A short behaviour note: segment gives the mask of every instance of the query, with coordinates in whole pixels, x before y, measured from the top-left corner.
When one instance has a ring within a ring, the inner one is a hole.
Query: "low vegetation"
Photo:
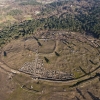
[[[17,9],[13,9],[15,10],[12,10],[6,14],[13,16],[14,16],[22,14],[22,11]]]
[[[100,98],[100,39],[100,1],[98,0],[55,0],[41,0],[12,0],[11,2],[9,1],[5,7],[0,10],[1,15],[0,16],[0,75],[0,89],[3,91],[0,91],[0,100],[84,100],[82,99],[91,100],[99,100]]]
[[[99,30],[100,24],[100,16],[99,18],[100,12],[100,8],[97,4],[96,8],[95,6],[91,7],[91,9],[89,8],[87,8],[87,13],[89,14],[87,14],[83,12],[79,13],[79,9],[74,10],[79,14],[74,14],[74,15],[70,13],[62,13],[58,16],[54,15],[47,18],[33,19],[34,20],[25,21],[19,24],[15,24],[9,27],[5,27],[1,30],[0,35],[1,40],[0,44],[2,44],[6,43],[6,41],[15,36],[19,36],[18,37],[22,36],[26,36],[26,34],[34,34],[34,32],[41,30],[66,30],[72,32],[72,31],[76,32],[80,32],[82,34],[91,35],[97,38],[99,38],[100,36],[100,28]],[[20,14],[22,12],[18,10],[13,10],[9,13],[12,15]],[[56,8],[62,5],[56,5],[58,6],[54,8],[58,9]],[[60,1],[59,3],[61,3]],[[52,5],[53,7],[53,4]],[[82,9],[81,10],[82,12]]]

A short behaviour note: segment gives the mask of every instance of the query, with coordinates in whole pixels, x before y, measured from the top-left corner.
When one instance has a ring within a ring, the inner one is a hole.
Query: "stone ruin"
[[[48,70],[45,68],[44,68],[43,64],[43,60],[39,59],[38,58],[37,56],[34,61],[30,62],[23,63],[25,64],[18,70],[25,73],[31,75],[32,78],[35,78],[47,80],[60,81],[64,81],[73,79],[73,75],[71,73],[56,71],[58,70]]]

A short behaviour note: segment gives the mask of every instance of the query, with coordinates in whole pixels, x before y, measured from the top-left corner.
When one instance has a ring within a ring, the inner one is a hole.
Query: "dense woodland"
[[[58,15],[52,15],[46,18],[41,18],[25,21],[20,23],[16,23],[13,25],[8,27],[4,27],[0,32],[0,45],[4,44],[11,39],[16,39],[20,37],[22,37],[28,34],[35,34],[33,33],[38,31],[45,30],[63,30],[61,29],[72,32],[70,31],[80,32],[82,34],[91,35],[95,37],[96,38],[100,38],[100,7],[99,5],[100,1],[98,0],[92,0],[91,3],[92,3],[93,1],[94,5],[87,7],[76,8],[75,7],[74,12],[77,12],[77,14],[73,13],[65,12],[61,12],[58,17]],[[52,11],[52,9],[57,10],[63,6],[63,7],[64,10],[69,9],[70,9],[70,12],[72,12],[72,9],[66,7],[68,6],[64,6],[62,5],[68,3],[68,1],[64,2],[59,1],[58,3],[56,2],[49,4],[48,3],[45,7],[45,9],[40,9],[43,11],[41,11],[42,13],[48,11],[48,10]],[[79,3],[82,0],[78,0]],[[71,3],[73,2],[71,1],[70,1]]]

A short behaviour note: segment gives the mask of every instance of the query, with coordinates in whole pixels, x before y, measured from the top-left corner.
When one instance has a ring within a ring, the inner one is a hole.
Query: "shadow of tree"
[[[76,90],[80,95],[81,95],[83,99],[86,99],[82,93],[77,87]]]
[[[80,70],[86,75],[87,74],[85,70],[81,67],[79,65]]]
[[[74,87],[79,85],[80,84],[88,81],[96,78],[96,77],[100,77],[100,73],[96,73],[95,75],[89,78],[79,81],[71,86],[69,87]]]
[[[87,91],[90,96],[92,99],[93,100],[100,100],[100,98],[93,95],[91,92]]]
[[[78,100],[81,100],[76,96],[74,97]]]

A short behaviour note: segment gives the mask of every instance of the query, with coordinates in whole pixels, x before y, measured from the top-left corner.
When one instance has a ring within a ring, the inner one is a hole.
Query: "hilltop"
[[[56,100],[54,99],[61,100],[99,100],[100,98],[100,27],[100,1],[98,0],[41,0],[25,0],[9,0],[0,4],[1,13],[0,18],[0,60],[0,89],[3,91],[0,91],[0,100]]]

